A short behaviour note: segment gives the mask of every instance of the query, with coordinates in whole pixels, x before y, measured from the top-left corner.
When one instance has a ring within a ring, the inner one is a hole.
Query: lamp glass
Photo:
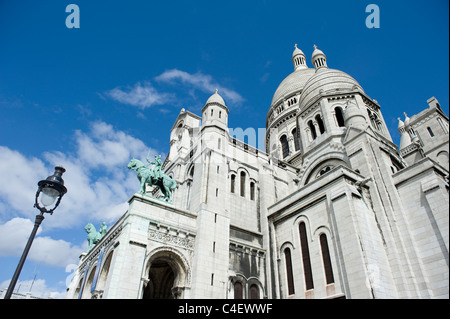
[[[60,194],[59,193],[58,191],[54,189],[49,187],[46,187],[42,189],[40,200],[43,206],[47,207],[53,205],[56,200]]]

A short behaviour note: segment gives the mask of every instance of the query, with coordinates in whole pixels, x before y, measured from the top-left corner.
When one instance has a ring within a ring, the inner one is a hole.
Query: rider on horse
[[[163,177],[162,172],[162,166],[163,164],[161,160],[161,156],[159,155],[155,155],[155,161],[152,161],[152,162],[147,158],[147,162],[151,165],[155,165],[153,169],[154,176],[155,180],[158,180]]]

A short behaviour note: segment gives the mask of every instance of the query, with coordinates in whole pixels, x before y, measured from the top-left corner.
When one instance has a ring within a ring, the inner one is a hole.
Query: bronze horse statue
[[[145,164],[140,161],[136,159],[132,159],[126,167],[137,172],[137,177],[141,185],[140,189],[138,193],[145,196],[146,188],[146,182],[151,186],[155,185],[159,188],[164,196],[163,200],[166,200],[170,203],[172,203],[172,191],[176,188],[177,184],[175,180],[166,175],[161,169],[161,164],[160,158],[157,158],[155,162],[151,162],[147,160],[150,164],[155,164],[155,168],[153,169],[148,168]]]

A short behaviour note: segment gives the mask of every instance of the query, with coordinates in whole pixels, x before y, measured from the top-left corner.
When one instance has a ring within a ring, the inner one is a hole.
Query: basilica
[[[276,89],[266,116],[265,152],[230,134],[228,125],[229,109],[217,89],[206,102],[200,115],[182,109],[171,128],[170,151],[162,166],[162,171],[176,183],[170,200],[164,200],[158,187],[147,187],[143,194],[130,194],[128,210],[87,253],[82,253],[66,298],[241,299],[324,299],[449,298],[449,120],[435,97],[430,98],[418,115],[404,114],[398,120],[398,129],[401,137],[399,145],[394,144],[382,113],[382,107],[353,77],[342,71],[330,68],[325,54],[315,46],[308,66],[306,55],[296,45],[292,55],[293,70]]]

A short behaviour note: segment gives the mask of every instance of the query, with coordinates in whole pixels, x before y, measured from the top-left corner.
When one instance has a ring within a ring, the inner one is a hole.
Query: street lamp
[[[63,167],[57,166],[53,175],[50,176],[46,179],[38,182],[38,189],[36,193],[34,208],[35,207],[40,210],[40,215],[36,215],[35,224],[27,243],[13,277],[10,283],[4,299],[10,299],[29,251],[37,231],[44,217],[44,213],[54,214],[52,213],[58,206],[62,197],[67,191],[62,178],[62,174],[66,171]]]

